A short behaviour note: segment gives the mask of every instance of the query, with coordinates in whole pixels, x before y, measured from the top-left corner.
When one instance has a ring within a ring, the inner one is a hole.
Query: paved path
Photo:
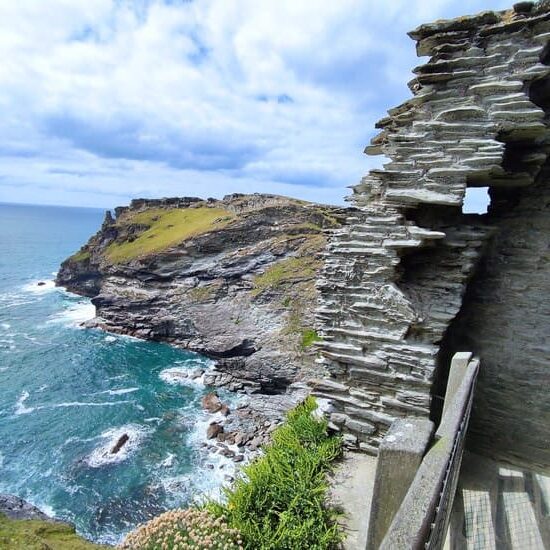
[[[331,478],[331,503],[342,510],[345,514],[340,523],[347,534],[343,547],[346,550],[365,550],[370,510],[377,460],[377,458],[361,453],[346,452],[343,459],[338,465]]]

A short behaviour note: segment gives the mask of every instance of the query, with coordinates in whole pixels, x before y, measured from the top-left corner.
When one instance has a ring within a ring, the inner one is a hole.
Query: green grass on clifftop
[[[341,538],[334,511],[327,508],[325,503],[328,487],[326,476],[333,462],[341,454],[341,442],[339,437],[327,435],[327,420],[315,418],[313,413],[317,406],[314,399],[310,397],[288,414],[286,422],[273,433],[272,442],[263,448],[264,454],[242,470],[243,475],[237,478],[232,488],[225,489],[226,502],[222,503],[212,502],[207,505],[208,509],[215,514],[224,517],[229,526],[240,531],[246,550],[328,550],[336,547]]]
[[[108,547],[91,543],[77,535],[72,527],[66,524],[48,522],[36,520],[12,520],[0,513],[0,548],[14,550],[94,550],[107,549]]]
[[[145,230],[138,233],[133,240],[127,240],[110,244],[106,252],[107,258],[114,263],[120,263],[161,251],[178,244],[187,239],[213,230],[222,228],[236,217],[225,209],[201,207],[199,208],[173,209],[149,209],[138,213],[125,212],[117,222],[119,226],[145,226]]]

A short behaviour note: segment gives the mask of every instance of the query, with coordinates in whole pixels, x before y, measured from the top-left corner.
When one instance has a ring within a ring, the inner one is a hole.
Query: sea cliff
[[[72,292],[90,297],[96,308],[96,318],[86,325],[145,339],[160,341],[203,354],[213,359],[213,367],[203,375],[204,384],[252,394],[250,408],[237,412],[249,422],[252,416],[257,424],[280,419],[283,412],[305,395],[304,383],[311,377],[323,375],[316,361],[314,312],[317,302],[316,280],[319,275],[328,232],[338,230],[350,210],[265,194],[242,195],[234,194],[221,199],[176,198],[153,200],[137,199],[127,207],[116,208],[114,217],[108,211],[101,228],[79,251],[63,262],[55,282]],[[272,396],[269,400],[261,398],[265,394]],[[249,433],[252,441],[257,430]]]

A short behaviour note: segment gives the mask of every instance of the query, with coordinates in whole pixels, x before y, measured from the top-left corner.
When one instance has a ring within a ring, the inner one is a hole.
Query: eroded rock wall
[[[472,350],[484,360],[478,380],[474,411],[470,426],[470,447],[476,451],[506,459],[512,463],[547,470],[550,465],[550,164],[546,164],[536,184],[523,189],[494,194],[494,207],[490,215],[499,229],[485,256],[479,273],[470,286],[457,328],[456,340],[460,348]]]
[[[547,63],[550,34],[550,1],[518,4],[510,11],[492,12],[421,26],[409,35],[417,41],[418,55],[430,55],[429,62],[413,70],[417,76],[408,84],[415,97],[395,108],[377,125],[382,131],[365,151],[370,154],[385,154],[390,160],[382,170],[373,170],[355,187],[351,199],[360,210],[349,215],[348,225],[336,231],[326,252],[324,275],[319,284],[323,302],[317,314],[322,327],[322,361],[333,377],[315,382],[315,393],[332,399],[334,410],[330,421],[344,432],[347,443],[373,453],[393,420],[401,415],[435,415],[434,401],[445,373],[443,341],[449,340],[448,329],[461,309],[466,289],[487,249],[501,260],[507,252],[514,256],[514,247],[493,252],[499,232],[508,225],[506,214],[494,212],[489,216],[466,216],[460,211],[467,186],[490,186],[495,194],[531,188],[548,157],[548,125],[546,93],[550,69]],[[491,383],[491,371],[498,367],[489,367],[480,382],[480,398],[490,393],[494,401],[480,413],[480,434],[492,420],[488,410],[508,408],[506,401],[515,400],[514,418],[531,414],[509,383],[510,395],[502,395]],[[525,343],[531,352],[522,354],[525,379],[532,370],[544,373],[545,349],[528,338]],[[538,238],[523,230],[527,251],[513,261],[516,270],[528,270],[542,253]],[[518,312],[529,305],[508,301],[502,287],[498,292],[499,314],[506,324],[506,308],[519,308],[509,322],[519,324]],[[492,350],[490,331],[479,348],[483,364]],[[524,228],[529,226],[529,212],[518,210],[512,217]],[[548,410],[548,398],[537,394],[542,404]],[[535,205],[544,216],[544,201]],[[497,264],[498,277],[508,278]],[[483,331],[488,318],[475,331]]]

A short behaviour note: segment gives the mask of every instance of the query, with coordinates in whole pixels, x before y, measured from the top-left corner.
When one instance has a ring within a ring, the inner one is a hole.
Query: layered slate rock
[[[348,210],[274,195],[260,194],[249,195],[233,194],[221,200],[192,198],[136,199],[129,206],[116,208],[114,217],[108,212],[101,228],[81,250],[63,262],[56,282],[69,290],[92,298],[98,317],[87,325],[146,339],[161,341],[204,354],[214,359],[216,368],[205,373],[206,384],[237,390],[272,393],[284,392],[290,385],[318,370],[310,344],[314,336],[315,281],[322,265],[319,255],[326,245],[326,232],[341,225]]]
[[[382,170],[373,170],[353,189],[352,201],[360,210],[350,214],[345,226],[335,231],[326,251],[324,274],[318,285],[323,299],[317,315],[322,328],[321,361],[331,374],[331,379],[316,381],[315,394],[332,399],[334,411],[330,418],[334,427],[343,430],[347,443],[373,453],[393,420],[403,415],[435,415],[434,398],[440,394],[440,380],[445,378],[441,360],[448,358],[449,327],[462,307],[465,292],[488,246],[499,236],[498,212],[483,216],[463,216],[461,209],[467,187],[490,187],[493,195],[531,188],[548,157],[548,97],[550,22],[550,1],[535,3],[523,3],[506,12],[491,12],[422,26],[409,34],[416,42],[419,55],[430,55],[429,62],[414,69],[415,77],[408,85],[415,96],[393,110],[376,125],[382,130],[366,149],[367,154],[385,154],[390,160]]]

